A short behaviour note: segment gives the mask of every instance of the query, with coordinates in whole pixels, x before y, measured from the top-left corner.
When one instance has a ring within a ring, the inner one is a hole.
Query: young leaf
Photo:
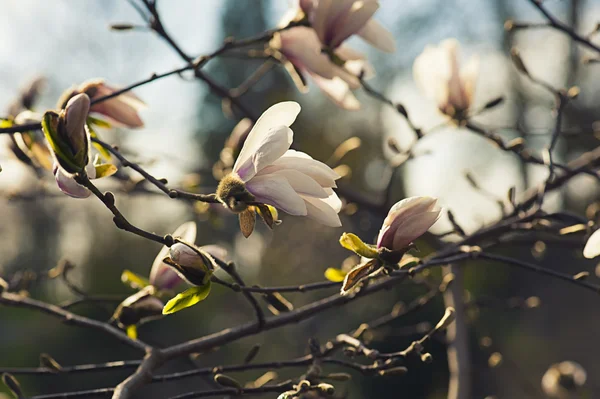
[[[171,299],[167,303],[163,309],[163,315],[174,313],[186,308],[192,306],[201,301],[207,298],[210,292],[211,287],[211,283],[209,280],[206,285],[195,287],[190,288]]]
[[[367,277],[380,269],[381,265],[378,259],[373,259],[368,262],[363,264],[360,264],[353,268],[346,276],[343,283],[341,290],[341,295],[347,294],[350,290]]]
[[[324,274],[326,279],[333,282],[342,282],[346,276],[348,274],[340,269],[332,268],[327,268]]]
[[[137,331],[137,326],[135,325],[128,325],[126,329],[126,333],[129,338],[136,340],[138,336]]]
[[[357,236],[351,233],[344,233],[340,238],[339,243],[345,248],[352,251],[361,256],[368,258],[377,258],[378,254],[376,249],[366,244]]]
[[[115,165],[111,164],[103,164],[95,166],[96,176],[97,180],[99,178],[106,177],[110,176],[117,172],[117,168]]]
[[[149,280],[146,278],[136,274],[128,270],[123,270],[121,277],[121,281],[125,284],[129,286],[134,289],[140,289],[150,285]]]

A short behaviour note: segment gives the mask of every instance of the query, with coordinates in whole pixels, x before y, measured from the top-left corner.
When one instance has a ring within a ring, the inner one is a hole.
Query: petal
[[[285,169],[293,169],[303,173],[309,176],[317,182],[322,187],[336,187],[335,180],[339,179],[340,177],[335,171],[325,164],[319,161],[313,159],[305,153],[293,150],[288,150],[284,155],[273,163],[270,167]]]
[[[308,27],[296,27],[280,32],[280,41],[279,50],[295,65],[301,69],[306,69],[326,78],[332,78],[334,75],[334,65],[326,54],[322,53],[321,49],[322,45],[314,30]]]
[[[356,98],[345,81],[338,77],[337,76],[332,79],[325,79],[313,74],[312,76],[315,82],[320,88],[335,104],[344,109],[351,110],[356,110],[360,109],[360,103]]]
[[[159,288],[168,289],[172,288],[181,281],[174,269],[163,262],[163,259],[169,255],[169,247],[163,246],[156,257],[152,265],[149,278],[151,284],[155,285]],[[185,242],[193,244],[196,238],[197,231],[197,227],[195,222],[190,221],[183,224],[176,229],[172,235],[174,237],[179,237]]]
[[[392,206],[382,225],[377,241],[377,246],[391,248],[393,245],[393,237],[402,224],[406,221],[406,219],[414,215],[418,215],[435,209],[437,204],[437,199],[432,197],[426,197],[416,196],[403,199]],[[438,214],[441,211],[437,210]]]
[[[600,229],[594,232],[589,238],[584,248],[583,253],[584,257],[590,259],[594,258],[600,255]]]
[[[314,198],[310,197],[302,197],[305,201],[307,210],[307,216],[310,218],[330,227],[339,227],[342,225],[337,212],[331,205],[328,201],[321,199]]]
[[[66,132],[70,147],[75,154],[82,150],[84,150],[87,144],[87,134],[85,130],[85,125],[90,107],[90,98],[85,94],[78,94],[69,100],[65,109]]]
[[[293,139],[293,132],[289,129],[285,130],[277,129],[283,126],[288,127],[294,122],[300,111],[300,107],[298,103],[289,101],[276,104],[266,110],[258,120],[250,132],[245,142],[233,168],[233,172],[238,172],[243,164],[245,169],[248,167],[247,162],[252,162],[252,159],[262,146],[267,146],[270,140],[275,140],[289,142],[282,154],[289,148]],[[246,171],[253,175],[251,171]],[[241,175],[239,176],[244,179]]]
[[[392,34],[379,23],[375,20],[371,18],[358,33],[363,39],[378,49],[388,53],[392,53],[396,51],[396,47],[395,40]]]
[[[121,101],[119,97],[102,102],[92,106],[91,111],[97,113],[101,114],[111,121],[116,126],[132,128],[140,128],[144,126],[144,124],[136,109],[133,107]]]
[[[288,150],[293,140],[293,132],[289,127],[283,126],[273,128],[262,137],[262,141],[255,150],[251,157],[242,164],[235,164],[233,171],[238,174],[242,181],[246,182],[253,178],[258,172],[278,159]]]
[[[413,76],[416,84],[426,97],[436,101],[438,107],[443,108],[448,102],[448,84],[451,74],[451,67],[450,60],[447,49],[441,46],[427,46],[424,50],[415,60],[413,66]]]
[[[64,193],[74,198],[86,198],[90,196],[91,192],[85,187],[80,185],[60,167],[55,167],[55,171],[54,173],[57,184],[60,190]]]
[[[303,216],[307,215],[307,209],[303,200],[294,190],[286,178],[278,176],[266,175],[264,176],[256,176],[246,184],[246,188],[255,196],[257,201],[263,203],[271,205],[289,214],[299,216]]]
[[[355,1],[350,10],[346,13],[346,17],[337,21],[334,28],[335,33],[331,41],[330,46],[334,48],[339,46],[346,39],[363,28],[372,17],[379,7],[378,2]]]
[[[256,177],[263,176],[277,176],[284,177],[296,192],[303,195],[319,198],[327,198],[328,196],[323,187],[316,182],[313,178],[297,170],[291,169],[284,169],[274,166],[268,166],[256,175]]]
[[[398,250],[406,248],[409,244],[422,235],[440,218],[440,211],[429,211],[424,213],[414,215],[410,217],[396,229],[393,240],[393,248],[388,249]],[[394,229],[392,225],[391,230]]]
[[[460,72],[460,77],[462,84],[463,91],[466,98],[467,108],[472,104],[476,85],[479,74],[479,58],[473,55],[462,68]]]

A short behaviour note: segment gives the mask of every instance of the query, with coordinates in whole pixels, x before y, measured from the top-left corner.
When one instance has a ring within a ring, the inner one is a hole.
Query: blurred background
[[[507,19],[539,23],[544,21],[528,0],[382,0],[376,18],[395,34],[398,51],[392,55],[380,53],[354,38],[349,45],[367,54],[377,73],[371,85],[405,106],[414,124],[427,130],[444,123],[435,106],[418,91],[412,79],[412,63],[425,46],[453,36],[461,42],[463,57],[480,56],[481,70],[476,90],[476,107],[502,95],[504,104],[475,118],[507,139],[523,136],[527,146],[537,151],[547,146],[554,121],[552,96],[520,77],[507,56],[510,47],[517,46],[530,72],[556,87],[580,86],[581,94],[566,110],[564,139],[559,142],[555,157],[564,162],[598,146],[597,122],[600,118],[600,66],[580,62],[588,53],[557,32],[539,29],[507,33],[502,26]],[[338,109],[314,86],[307,95],[300,95],[283,69],[276,67],[240,99],[258,115],[277,101],[294,99],[304,107],[294,127],[296,148],[326,162],[339,144],[350,137],[360,137],[362,146],[340,160],[352,170],[339,185],[378,203],[390,183],[393,202],[410,195],[437,195],[443,207],[450,209],[468,233],[501,216],[495,199],[504,199],[511,186],[520,192],[545,180],[548,169],[528,166],[471,132],[449,127],[436,128],[413,148],[414,155],[393,174],[389,164],[397,158],[386,143],[393,137],[404,150],[416,139],[400,114],[360,92],[361,108],[355,112]],[[583,398],[600,397],[600,320],[597,316],[597,296],[562,282],[496,264],[472,263],[466,268],[473,370],[474,398],[542,398],[541,377],[551,364],[568,359],[580,363],[589,374]],[[110,23],[143,23],[129,3],[123,0],[63,1],[3,0],[0,24],[0,110],[5,110],[30,79],[43,75],[47,82],[36,109],[53,108],[63,89],[99,76],[116,85],[125,85],[182,65],[178,55],[153,33],[146,31],[113,32]],[[50,173],[39,175],[13,157],[6,143],[0,151],[0,276],[11,282],[38,273],[38,278],[64,258],[77,265],[69,277],[87,293],[126,296],[134,292],[119,281],[124,268],[146,276],[160,246],[114,228],[109,212],[96,199],[76,200],[60,194]],[[226,247],[248,284],[283,285],[321,281],[326,267],[338,267],[349,254],[336,243],[342,231],[352,231],[368,242],[375,237],[384,215],[349,205],[342,216],[343,228],[329,228],[301,218],[283,216],[283,224],[271,232],[261,224],[249,239],[242,238],[233,215],[142,191],[123,193],[121,180],[99,181],[100,188],[115,190],[118,206],[133,224],[165,235],[187,220],[198,221],[198,245],[218,243]],[[144,129],[103,131],[101,137],[120,146],[122,152],[176,187],[215,189],[211,169],[237,120],[224,115],[221,99],[211,94],[204,83],[175,75],[134,90],[149,105],[142,115],[146,125]],[[0,313],[0,367],[35,367],[41,353],[48,353],[64,365],[135,359],[138,354],[101,334],[68,326],[36,312],[2,307]],[[275,26],[292,2],[281,0],[175,0],[158,2],[164,26],[188,53],[196,56],[215,50],[227,36],[248,37]],[[292,359],[305,353],[308,336],[325,341],[342,331],[350,331],[369,318],[386,314],[397,301],[410,301],[424,291],[408,284],[309,320],[240,341],[191,360],[201,366],[239,363],[255,342],[263,345],[256,361]],[[217,286],[211,296],[198,306],[140,327],[140,338],[164,347],[250,320],[253,314],[241,297]],[[445,398],[448,378],[444,344],[432,342],[433,364],[411,363],[405,377],[369,378],[358,375],[343,386],[349,398]],[[566,247],[536,241],[501,247],[501,252],[568,273],[595,271],[596,262],[582,259],[580,245]],[[401,351],[419,336],[419,323],[436,323],[444,312],[441,298],[373,335],[371,346],[384,351]],[[18,378],[27,395],[114,386],[131,371]],[[543,3],[563,21],[585,36],[600,22],[599,0],[548,0]],[[545,206],[585,214],[589,204],[599,199],[600,187],[594,179],[583,175],[552,196]],[[210,62],[205,71],[226,87],[237,87],[260,66],[261,61],[223,58]],[[159,398],[211,387],[211,382],[199,377],[146,388],[138,397]],[[31,282],[30,295],[58,304],[74,296],[60,280]],[[82,304],[74,311],[107,321],[115,306]],[[287,296],[298,307],[333,292],[314,292]],[[509,309],[515,298],[539,297],[540,305],[531,309]],[[184,360],[168,365],[163,371],[187,370],[191,365]],[[444,216],[431,231],[445,233],[451,225]],[[235,375],[244,382],[259,377],[261,371]],[[465,177],[468,172],[482,189],[476,191]],[[285,370],[280,376],[296,376],[303,371]],[[427,254],[428,242],[418,244]]]

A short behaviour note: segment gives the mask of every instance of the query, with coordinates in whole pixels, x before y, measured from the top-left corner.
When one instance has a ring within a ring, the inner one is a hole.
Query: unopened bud
[[[321,383],[317,385],[317,388],[324,394],[328,396],[330,396],[334,395],[335,391],[335,389],[333,385],[325,383]]]
[[[407,368],[403,366],[399,366],[399,367],[390,368],[390,369],[381,370],[377,373],[381,376],[400,376],[405,374],[409,371],[408,370]]]
[[[220,385],[224,387],[226,387],[238,389],[242,389],[242,386],[238,381],[231,377],[223,374],[216,374],[214,377],[214,381]]]
[[[191,248],[189,245],[178,242],[171,246],[169,253],[170,253],[170,258],[165,258],[165,263],[175,267],[186,280],[193,285],[201,286],[205,284],[210,275],[211,270],[213,267],[213,261],[209,254],[197,249]]]

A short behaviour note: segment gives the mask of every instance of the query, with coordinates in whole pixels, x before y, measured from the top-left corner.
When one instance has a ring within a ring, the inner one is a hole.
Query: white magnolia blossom
[[[380,50],[390,53],[395,52],[395,42],[392,34],[372,18],[379,7],[379,0],[300,0],[299,5],[316,32],[321,43],[331,49],[337,48],[352,35],[357,34],[372,45]]]
[[[341,47],[335,50],[335,57],[339,58],[339,63],[333,62],[330,56],[321,51],[321,43],[315,31],[310,27],[299,26],[280,32],[271,42],[271,47],[280,51],[287,61],[292,64],[296,71],[305,77],[310,76],[317,86],[335,103],[342,108],[350,110],[356,110],[360,108],[360,104],[352,92],[360,87],[359,75],[364,71],[366,78],[373,75],[373,69],[368,63],[363,55],[347,47]]]
[[[422,90],[425,95],[436,102],[438,107],[443,113],[452,117],[462,114],[469,109],[472,103],[479,70],[479,58],[471,57],[467,63],[461,67],[458,60],[459,44],[456,39],[448,39],[443,41],[437,46],[427,46],[423,52],[415,60],[413,67],[413,73],[416,84]]]
[[[149,278],[150,284],[161,290],[169,290],[174,288],[184,280],[179,275],[174,268],[163,262],[164,258],[170,255],[170,247],[163,246],[153,262]],[[190,244],[194,244],[197,233],[197,227],[195,222],[190,221],[183,224],[175,230],[172,236],[179,238],[185,242]],[[215,245],[208,245],[198,248],[221,260],[227,258],[227,251],[222,247]]]
[[[590,236],[584,248],[583,253],[584,257],[590,259],[594,258],[600,255],[600,229],[598,229]]]
[[[430,197],[409,197],[398,202],[392,207],[384,221],[377,240],[377,248],[386,248],[393,251],[397,251],[402,250],[409,246],[413,241],[425,233],[440,217],[441,209],[437,207],[437,199]]]
[[[335,182],[340,176],[324,163],[313,159],[305,153],[289,149],[293,140],[293,132],[289,127],[295,120],[300,111],[300,105],[295,102],[282,102],[274,105],[264,112],[250,132],[234,165],[231,177],[236,181],[240,181],[245,188],[254,198],[255,202],[271,205],[289,214],[299,216],[307,216],[326,225],[336,227],[341,225],[338,213],[341,208],[341,201],[332,189],[337,186]],[[229,197],[233,195],[229,192],[219,196],[222,202],[229,205]]]

